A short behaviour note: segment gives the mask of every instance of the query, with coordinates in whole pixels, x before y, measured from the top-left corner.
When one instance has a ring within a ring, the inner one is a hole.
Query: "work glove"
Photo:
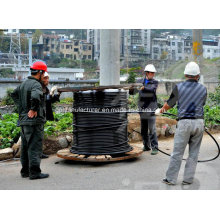
[[[159,116],[163,113],[159,112],[162,110],[159,108],[157,108],[155,112],[155,115]]]
[[[53,86],[51,89],[50,94],[52,97],[54,94],[55,90],[57,90],[57,86]]]

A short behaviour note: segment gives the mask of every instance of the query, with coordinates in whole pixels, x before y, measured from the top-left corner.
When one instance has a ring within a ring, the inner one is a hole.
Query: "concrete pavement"
[[[30,180],[27,178],[21,178],[19,173],[21,166],[19,161],[16,161],[0,163],[0,189],[16,189],[45,190],[56,189],[95,190],[108,190],[125,190],[129,189],[142,190],[183,190],[187,189],[194,190],[199,189],[203,190],[210,189],[220,189],[220,157],[216,160],[211,162],[198,164],[194,183],[189,186],[182,186],[181,184],[185,162],[183,161],[179,175],[178,181],[176,186],[171,186],[161,183],[169,163],[169,157],[160,153],[154,157],[148,152],[144,152],[141,156],[136,159],[125,161],[110,163],[98,163],[94,164],[66,161],[53,155],[48,159],[44,159],[41,164],[42,172],[49,173],[51,178],[40,180]],[[208,159],[215,156],[217,152],[215,144],[209,136],[205,135],[203,139],[199,159]],[[171,138],[167,140],[159,140],[159,147],[169,153],[172,152],[173,139]],[[213,135],[220,143],[220,133],[218,133]],[[135,144],[139,146],[143,146],[140,142]]]

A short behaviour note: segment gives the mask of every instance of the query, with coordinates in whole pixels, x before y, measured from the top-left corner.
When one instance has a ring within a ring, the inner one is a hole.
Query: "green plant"
[[[135,83],[136,73],[134,72],[129,72],[129,76],[127,82],[130,83]]]
[[[213,106],[205,105],[204,108],[204,112],[205,126],[211,128],[215,125],[220,125],[220,106]]]
[[[17,127],[18,114],[14,113],[12,114],[5,114],[2,116],[2,120],[0,120],[0,148],[3,149],[9,147],[10,147],[13,145],[14,141],[20,134],[20,129],[21,128]]]
[[[69,112],[67,113],[60,113],[54,114],[54,117],[55,121],[47,121],[45,125],[44,132],[45,136],[49,136],[54,135],[56,136],[64,132],[72,132],[73,130],[73,125],[72,127],[73,119],[73,114]]]
[[[3,98],[2,101],[2,105],[13,105],[14,103],[13,98],[12,100],[11,95],[13,91],[13,89],[9,88],[8,90],[7,88],[6,94]]]
[[[139,93],[134,94],[136,95],[130,95],[128,99],[128,105],[129,109],[137,109],[138,107],[138,103]]]
[[[60,103],[65,104],[72,104],[73,102],[73,98],[72,97],[69,97],[65,98],[61,100],[60,99]]]

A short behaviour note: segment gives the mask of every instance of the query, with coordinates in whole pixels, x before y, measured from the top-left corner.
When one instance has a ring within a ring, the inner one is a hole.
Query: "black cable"
[[[120,154],[131,151],[133,148],[128,144],[127,131],[127,112],[114,111],[121,108],[127,109],[127,92],[120,91],[116,92],[91,91],[89,92],[78,92],[74,93],[74,103],[73,107],[76,111],[73,110],[73,123],[74,129],[73,134],[74,144],[71,149],[71,153],[74,153],[88,155],[111,155]],[[77,111],[81,109],[97,109],[98,112],[83,112]],[[109,111],[104,114],[98,114],[107,109]]]
[[[218,158],[220,154],[220,148],[218,143],[214,137],[208,132],[206,128],[204,130],[214,141],[218,149],[218,151],[217,155],[213,158],[205,160],[198,160],[198,162],[209,162],[214,160]],[[171,155],[163,151],[158,148],[157,149],[158,151],[168,156],[172,156]],[[168,114],[167,112],[162,114],[166,115],[173,116],[177,118],[177,115],[169,113]],[[140,132],[133,130],[134,131],[140,134],[141,134]],[[182,160],[187,160],[183,158]]]

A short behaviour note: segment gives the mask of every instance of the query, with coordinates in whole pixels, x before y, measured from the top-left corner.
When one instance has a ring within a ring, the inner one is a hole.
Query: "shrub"
[[[12,100],[11,95],[13,91],[13,89],[9,88],[8,90],[7,88],[6,94],[3,98],[2,101],[2,105],[13,105],[14,103],[13,98]]]

